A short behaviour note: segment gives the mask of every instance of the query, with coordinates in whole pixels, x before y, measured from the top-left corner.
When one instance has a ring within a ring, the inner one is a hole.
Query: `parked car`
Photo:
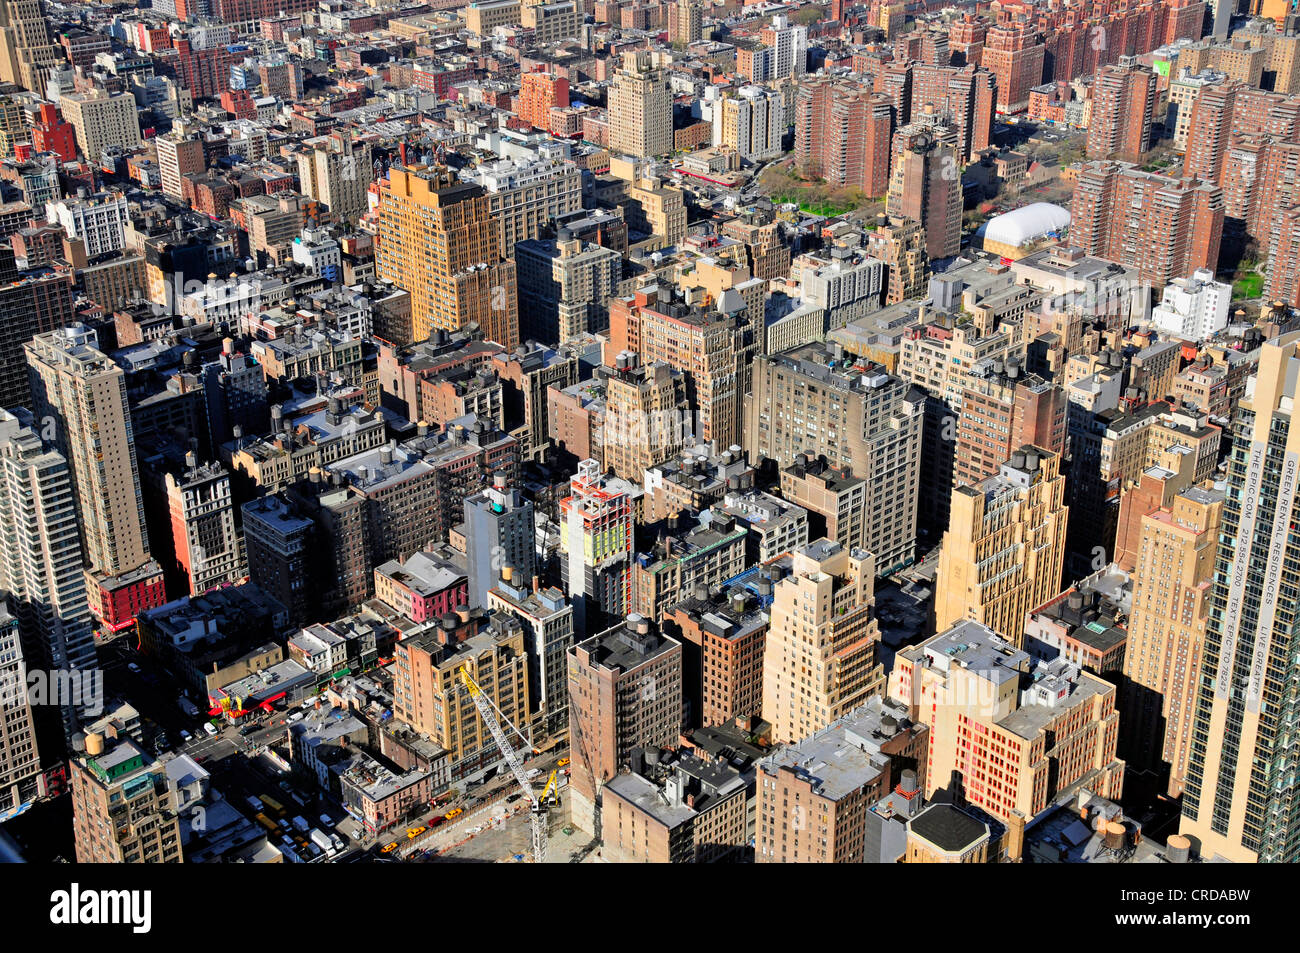
[[[133,662],[128,662],[127,667],[132,673],[136,674],[140,674],[141,670],[137,664]]]

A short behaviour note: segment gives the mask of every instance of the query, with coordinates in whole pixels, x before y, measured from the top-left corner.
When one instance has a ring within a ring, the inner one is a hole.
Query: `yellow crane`
[[[545,860],[548,828],[547,813],[551,805],[558,802],[558,788],[555,787],[557,772],[552,771],[540,797],[536,795],[524,769],[522,757],[510,743],[502,726],[503,721],[531,750],[531,741],[503,715],[469,673],[463,665],[458,671],[459,678],[475,704],[481,717],[499,748],[523,792],[530,799],[530,814],[532,838],[532,850],[534,862],[541,863]]]

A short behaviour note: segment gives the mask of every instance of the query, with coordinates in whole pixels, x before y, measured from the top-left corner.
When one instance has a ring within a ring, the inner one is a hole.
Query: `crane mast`
[[[466,667],[462,666],[458,673],[461,681],[475,704],[481,717],[499,748],[523,792],[529,799],[533,857],[536,864],[545,862],[547,831],[547,797],[556,774],[551,775],[542,799],[537,798],[525,771],[522,758],[510,743],[501,725],[504,715],[499,720],[495,706],[469,674]],[[520,737],[525,738],[517,728],[506,719],[506,723]]]

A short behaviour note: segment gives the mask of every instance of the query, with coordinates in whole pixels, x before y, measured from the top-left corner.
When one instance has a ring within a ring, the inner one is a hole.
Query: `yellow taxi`
[[[569,758],[562,758],[557,763],[557,767],[562,768],[567,766],[571,763]]]
[[[408,839],[413,839],[426,831],[427,827],[415,827],[407,830],[407,835]]]
[[[459,808],[455,808],[443,815],[445,820],[451,820],[463,814],[463,809]]]
[[[381,853],[387,854],[397,849],[399,845],[398,846],[398,842],[393,842],[386,845],[381,849]]]

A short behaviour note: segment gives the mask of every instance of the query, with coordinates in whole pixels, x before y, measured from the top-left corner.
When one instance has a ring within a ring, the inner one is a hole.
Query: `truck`
[[[191,717],[197,717],[199,713],[197,706],[185,696],[180,696],[177,701],[178,707],[187,715]]]
[[[309,824],[303,816],[295,816],[292,820],[293,826],[299,831],[306,834],[310,828]]]
[[[329,850],[333,845],[327,836],[317,828],[312,828],[310,832],[311,841],[319,847],[323,851]]]
[[[263,809],[263,804],[259,799],[251,795],[249,795],[244,798],[250,808],[257,812],[261,812]]]
[[[345,846],[341,837],[336,833],[330,833],[329,838],[334,848],[334,853],[342,852]]]

